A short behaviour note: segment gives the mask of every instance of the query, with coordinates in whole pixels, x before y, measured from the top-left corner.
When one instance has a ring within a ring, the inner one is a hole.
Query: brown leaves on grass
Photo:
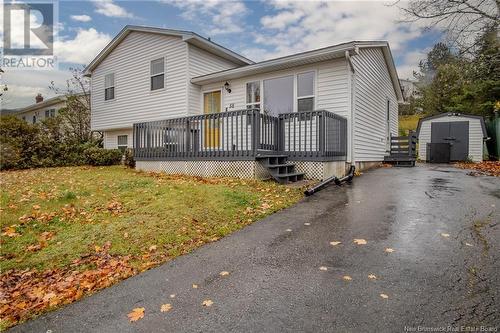
[[[127,316],[131,322],[133,322],[143,318],[144,316],[145,308],[143,307],[139,308],[134,308]]]
[[[462,169],[471,169],[476,171],[480,174],[484,174],[493,176],[500,177],[500,161],[482,161],[484,162],[476,163],[463,163],[465,162],[456,163],[455,166]],[[474,176],[477,174],[470,174]]]
[[[5,228],[4,229],[2,234],[3,236],[12,237],[16,237],[20,236],[20,234],[16,232],[16,230],[15,226],[9,226]]]
[[[55,306],[72,302],[79,299],[84,295],[109,286],[136,273],[129,263],[129,257],[114,257],[104,253],[99,253],[85,256],[75,261],[70,265],[62,269],[54,269],[41,272],[34,270],[11,270],[3,273],[0,277],[0,288],[2,292],[0,300],[0,320],[4,321],[10,325],[44,312],[50,308]],[[89,270],[90,265],[94,268]]]
[[[123,212],[123,205],[119,202],[115,200],[113,200],[109,202],[106,207],[108,211],[112,213],[114,215],[118,215]]]

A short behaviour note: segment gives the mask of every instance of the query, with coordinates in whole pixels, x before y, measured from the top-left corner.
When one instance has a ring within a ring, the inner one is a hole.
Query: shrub
[[[86,163],[95,166],[105,166],[119,164],[122,158],[122,151],[118,149],[107,149],[96,147],[89,147],[84,152]]]
[[[135,164],[136,164],[133,154],[133,150],[131,149],[127,149],[125,150],[124,159],[124,165],[130,168],[135,168]]]

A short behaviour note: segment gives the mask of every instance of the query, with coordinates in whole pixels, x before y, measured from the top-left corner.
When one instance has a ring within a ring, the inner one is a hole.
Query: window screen
[[[151,62],[150,68],[151,74],[151,90],[155,90],[164,88],[164,58],[162,57],[163,58],[156,59],[152,61]]]
[[[265,79],[263,83],[264,87],[264,110],[270,114],[277,115],[277,114],[293,112],[293,104],[294,100],[293,95],[293,75],[284,77],[266,80]]]
[[[260,107],[261,98],[260,89],[260,81],[255,81],[257,82],[253,82],[247,83],[246,88],[246,104],[248,109],[259,109]]]
[[[114,73],[110,73],[110,74],[105,75],[105,100],[109,100],[114,99],[114,85],[115,87]]]

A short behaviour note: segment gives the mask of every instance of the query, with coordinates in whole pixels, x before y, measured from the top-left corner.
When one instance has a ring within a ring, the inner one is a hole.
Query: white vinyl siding
[[[133,130],[131,129],[121,129],[123,130],[105,131],[104,134],[104,138],[103,142],[104,148],[109,149],[118,149],[118,146],[122,146],[121,142],[119,142],[119,136],[127,136],[127,147],[128,147],[132,148],[133,144],[132,139],[133,141]]]
[[[434,122],[441,122],[464,121],[469,122],[469,150],[468,155],[476,162],[481,162],[483,157],[483,133],[480,119],[458,116],[443,116],[443,117],[425,120],[422,121],[419,136],[419,145],[418,158],[422,160],[426,160],[426,145],[431,142],[431,124]]]
[[[189,82],[190,78],[220,71],[238,67],[238,65],[230,61],[210,53],[197,47],[192,45],[188,45],[189,71],[189,75],[190,77],[187,81],[189,100],[189,114],[193,115],[202,113],[201,95],[202,95],[200,87]]]
[[[348,76],[346,62],[344,58],[337,60],[319,63],[314,65],[302,66],[291,69],[284,70],[249,76],[231,80],[228,81],[231,89],[231,94],[224,90],[223,86],[226,81],[201,86],[202,91],[208,91],[216,89],[223,89],[223,94],[222,98],[223,104],[223,110],[240,110],[246,108],[246,83],[251,82],[258,81],[291,75],[295,76],[300,73],[311,71],[316,71],[316,79],[315,94],[316,94],[315,109],[324,109],[335,113],[345,117],[349,117],[348,102]],[[201,113],[202,109],[201,104],[197,113]]]
[[[387,140],[387,106],[388,100],[390,107],[390,132],[393,136],[398,134],[398,121],[397,98],[381,48],[363,48],[358,55],[351,56],[355,71],[354,88],[354,159],[356,162],[365,161],[383,161],[385,155],[388,155],[387,149],[388,145]]]
[[[180,117],[187,115],[187,94],[186,83],[189,78],[187,67],[187,44],[180,37],[168,36],[150,33],[132,32],[102,61],[92,73],[91,88],[92,111],[91,124],[92,130],[105,130],[123,128],[132,128],[133,123]],[[165,56],[165,89],[150,91],[150,62]],[[104,76],[110,72],[115,73],[115,99],[111,101],[104,101]]]
[[[245,109],[247,106],[246,87],[248,82],[262,82],[267,79],[271,79],[290,76],[294,78],[293,98],[292,103],[294,107],[292,111],[296,111],[296,107],[297,85],[296,81],[297,75],[301,73],[314,72],[314,83],[315,110],[326,110],[340,115],[349,119],[350,113],[348,107],[349,96],[348,95],[348,76],[346,59],[342,58],[336,60],[318,63],[313,65],[302,66],[291,69],[284,70],[255,75],[229,80],[231,93],[224,90],[223,86],[226,81],[206,85],[202,86],[202,91],[210,91],[214,89],[222,89],[222,97],[223,109],[228,111]],[[316,119],[301,119],[300,124],[301,134],[296,120],[296,127],[295,131],[285,124],[285,149],[294,148],[294,136],[295,138],[295,148],[299,150],[298,142],[304,143],[307,140],[307,144],[299,147],[306,151],[316,149],[315,135],[316,131]],[[299,135],[304,138],[299,141]],[[265,94],[262,96],[265,101]],[[245,138],[238,139],[245,141]],[[313,141],[310,140],[311,136]]]

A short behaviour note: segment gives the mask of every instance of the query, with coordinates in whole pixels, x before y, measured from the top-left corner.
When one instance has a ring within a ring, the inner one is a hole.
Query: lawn
[[[214,241],[263,217],[297,202],[302,196],[300,189],[287,187],[270,182],[230,179],[206,179],[195,177],[142,173],[119,166],[107,167],[75,167],[27,170],[1,173],[1,271],[0,286],[3,292],[0,302],[0,319],[4,328],[75,300],[189,251],[206,243]]]
[[[411,130],[415,131],[417,127],[419,119],[425,116],[426,115],[420,114],[422,115],[400,115],[399,118],[399,135],[404,136],[408,135],[408,131]]]

